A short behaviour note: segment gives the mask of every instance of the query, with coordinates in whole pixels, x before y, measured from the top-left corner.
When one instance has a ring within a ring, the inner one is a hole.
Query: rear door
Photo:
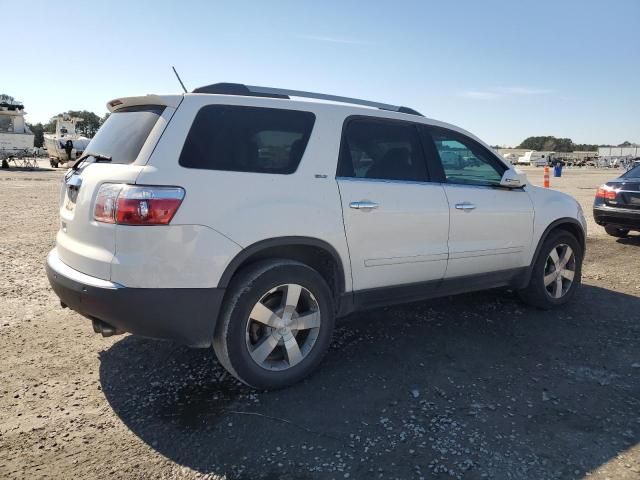
[[[446,271],[449,215],[444,188],[438,183],[430,183],[417,125],[413,123],[367,117],[352,117],[346,121],[343,133],[337,179],[341,197],[343,215],[351,262],[354,290],[362,290],[441,279]]]
[[[500,181],[507,167],[486,148],[468,136],[445,128],[428,127],[426,137],[431,137],[431,145],[440,161],[435,168],[442,168],[438,176],[442,179],[450,213],[450,221],[448,245],[449,259],[445,278],[449,278],[509,270],[525,266],[532,238],[534,213],[532,201],[525,189],[508,189],[500,186]]]
[[[81,272],[102,279],[109,279],[111,262],[115,251],[115,224],[96,222],[93,217],[94,201],[99,188],[105,183],[134,183],[141,169],[156,143],[174,109],[169,107],[154,105],[143,105],[123,108],[112,113],[91,141],[85,151],[86,159],[66,173],[60,199],[60,227],[57,237],[57,249],[60,259],[69,266]]]

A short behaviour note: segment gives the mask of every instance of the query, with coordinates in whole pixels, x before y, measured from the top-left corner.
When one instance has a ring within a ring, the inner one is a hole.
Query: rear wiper
[[[96,162],[111,162],[113,157],[95,152],[85,152],[81,157],[77,159],[71,167],[71,169],[76,170],[78,169],[80,165],[86,158],[91,157],[95,158]]]

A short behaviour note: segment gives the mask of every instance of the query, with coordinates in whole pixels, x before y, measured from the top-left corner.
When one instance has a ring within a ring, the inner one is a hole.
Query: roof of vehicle
[[[234,83],[217,83],[194,89],[192,93],[218,94],[288,99],[295,97],[306,98],[351,104],[364,106],[414,115],[424,116],[412,108],[353,98],[313,92],[267,87],[254,86]]]
[[[107,103],[108,110],[112,112],[128,106],[145,105],[162,105],[176,108],[184,98],[211,96],[225,98],[254,98],[256,103],[278,103],[282,101],[291,102],[292,107],[307,106],[317,108],[322,104],[343,110],[351,110],[352,114],[372,115],[372,111],[377,112],[374,116],[393,119],[410,120],[414,122],[427,124],[452,130],[463,134],[472,138],[493,151],[493,148],[471,133],[452,124],[426,117],[411,108],[359,99],[311,92],[244,85],[235,83],[218,83],[194,89],[192,93],[184,93],[169,95],[151,95],[117,98]],[[508,166],[508,162],[502,162]]]

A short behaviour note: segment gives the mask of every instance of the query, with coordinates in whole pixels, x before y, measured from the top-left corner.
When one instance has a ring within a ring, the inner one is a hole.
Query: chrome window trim
[[[490,189],[495,189],[524,192],[525,186],[514,188],[506,187],[499,185],[483,185],[463,184],[447,182],[402,180],[378,179],[359,177],[351,177],[335,176],[336,181],[340,180],[345,181],[367,182],[376,183],[405,184],[430,185],[451,186],[456,187]]]
[[[447,186],[460,187],[466,187],[488,189],[495,189],[517,191],[524,191],[525,185],[518,187],[507,187],[499,184],[493,185],[486,184],[486,185],[473,184],[469,184],[450,182],[443,182],[442,184]]]
[[[445,185],[441,182],[429,181],[403,180],[379,179],[361,177],[353,177],[335,176],[336,180],[377,183],[403,184],[433,185]]]

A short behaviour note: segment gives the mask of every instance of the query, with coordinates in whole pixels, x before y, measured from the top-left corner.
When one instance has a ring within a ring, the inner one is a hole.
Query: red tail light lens
[[[596,195],[596,198],[601,198],[606,200],[613,201],[616,199],[617,192],[614,188],[610,186],[605,184],[598,188]]]
[[[184,188],[178,187],[143,186],[118,184],[103,184],[99,189],[96,199],[94,211],[94,219],[99,222],[129,225],[168,225],[177,211],[185,195]]]

